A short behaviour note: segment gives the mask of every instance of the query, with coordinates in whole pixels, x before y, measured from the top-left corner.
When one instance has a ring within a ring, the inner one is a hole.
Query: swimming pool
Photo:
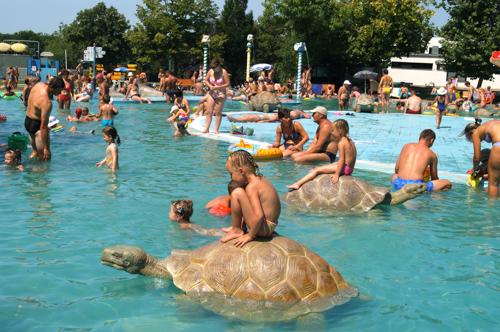
[[[498,296],[500,288],[499,220],[500,203],[487,200],[486,194],[468,189],[460,178],[470,164],[472,146],[456,136],[466,123],[462,118],[444,118],[443,125],[447,127],[438,131],[434,150],[440,155],[440,176],[449,175],[454,182],[453,191],[424,195],[401,206],[386,207],[361,214],[307,215],[284,207],[278,230],[312,249],[337,268],[348,281],[359,289],[360,296],[346,304],[326,312],[323,320],[305,318],[283,323],[251,323],[225,318],[208,311],[195,302],[188,299],[168,281],[131,275],[102,266],[99,261],[102,248],[120,243],[140,246],[160,258],[177,248],[193,249],[214,240],[183,231],[167,220],[170,199],[192,198],[195,205],[194,221],[206,227],[221,227],[229,222],[208,215],[202,208],[209,199],[224,193],[228,177],[224,167],[228,143],[195,136],[175,139],[171,128],[165,121],[169,111],[166,105],[120,104],[116,125],[122,140],[119,171],[115,177],[105,169],[93,166],[103,157],[105,144],[100,135],[85,134],[91,129],[100,129],[97,123],[78,124],[81,134],[71,134],[68,130],[52,135],[53,161],[48,164],[28,163],[25,173],[2,169],[0,203],[2,214],[0,320],[6,331],[100,330],[161,331],[166,329],[192,331],[203,329],[208,331],[249,328],[255,330],[396,330],[476,330],[487,331],[497,329],[500,315]],[[351,135],[357,141],[360,164],[354,174],[375,184],[388,186],[389,172],[403,143],[416,140],[421,129],[434,126],[434,117],[374,114],[346,117],[351,126]],[[276,186],[282,196],[285,192],[285,185],[303,175],[310,167],[285,161],[261,163],[262,171]],[[12,132],[23,129],[24,112],[19,102],[0,100],[0,113],[6,113],[9,121],[0,124],[0,143]],[[275,124],[247,124],[256,129],[254,139],[273,142]],[[309,120],[301,120],[311,136],[315,127]],[[228,103],[227,110],[242,110],[236,104]],[[64,123],[64,114],[54,110],[54,114]],[[96,105],[91,103],[91,111],[96,112]],[[230,126],[224,121],[222,130]]]

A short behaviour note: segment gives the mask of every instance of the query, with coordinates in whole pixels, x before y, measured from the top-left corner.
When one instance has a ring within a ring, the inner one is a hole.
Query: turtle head
[[[101,263],[105,265],[110,266],[116,269],[121,270],[134,274],[140,273],[145,268],[148,263],[148,254],[142,249],[137,247],[121,245],[110,247],[103,249],[101,257]]]

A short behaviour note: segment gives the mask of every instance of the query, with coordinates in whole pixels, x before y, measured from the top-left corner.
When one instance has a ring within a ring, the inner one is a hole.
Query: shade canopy
[[[7,43],[2,43],[4,42],[0,43],[0,52],[7,52],[11,49],[11,45]]]
[[[500,66],[500,51],[494,51],[493,53],[492,51],[492,56],[490,58],[490,62],[495,65],[498,66]]]
[[[262,64],[256,64],[250,67],[250,72],[254,72],[266,70],[270,70],[272,69],[272,65],[264,63],[260,63]]]
[[[15,43],[11,45],[11,48],[14,52],[19,53],[24,53],[28,48],[28,46],[22,43]]]
[[[356,73],[355,73],[353,77],[357,79],[376,79],[378,75],[374,72],[366,70],[364,70]]]

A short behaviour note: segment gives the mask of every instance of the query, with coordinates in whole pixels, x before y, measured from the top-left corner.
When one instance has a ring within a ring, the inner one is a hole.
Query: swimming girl
[[[96,168],[106,164],[114,173],[119,167],[118,158],[119,160],[118,146],[120,143],[120,138],[115,128],[111,126],[106,126],[108,127],[103,128],[102,132],[103,138],[108,145],[106,149],[106,155],[104,159],[96,164]]]
[[[332,174],[331,176],[333,183],[338,182],[339,177],[343,175],[349,176],[353,173],[356,160],[357,152],[354,142],[349,137],[349,124],[343,119],[338,119],[333,122],[332,136],[339,141],[338,146],[338,159],[337,163],[332,163],[328,165],[317,167],[311,170],[308,174],[298,181],[291,185],[287,186],[290,190],[297,190],[305,183],[313,179],[320,174]]]
[[[4,156],[4,164],[7,166],[15,168],[20,171],[24,171],[24,167],[22,163],[21,162],[21,151],[17,149],[15,150],[10,148],[5,151]]]
[[[214,236],[218,236],[222,235],[222,232],[216,229],[206,229],[196,224],[192,223],[190,219],[193,213],[193,200],[172,200],[169,213],[169,219],[178,223],[182,229],[189,229],[193,231],[202,235]]]
[[[436,117],[436,128],[439,129],[440,127],[441,122],[443,114],[444,113],[446,112],[447,106],[448,105],[447,92],[445,88],[441,87],[442,88],[438,89],[436,99],[435,97],[435,102],[437,106]]]
[[[309,136],[300,122],[296,121],[294,122],[291,118],[289,109],[280,109],[278,112],[278,118],[281,123],[276,129],[276,138],[273,147],[279,147],[283,153],[283,157],[287,157],[299,151],[302,151],[305,143],[309,140]],[[283,137],[283,144],[281,144],[281,137]]]
[[[209,89],[208,96],[208,101],[205,126],[204,133],[208,133],[211,123],[214,112],[216,116],[216,121],[214,133],[218,135],[222,117],[222,111],[226,96],[226,88],[230,86],[229,76],[226,70],[222,68],[219,58],[214,58],[211,63],[211,68],[207,74],[205,84]]]
[[[230,201],[232,222],[231,228],[222,230],[228,233],[221,238],[221,242],[226,242],[236,238],[234,245],[238,247],[242,247],[248,242],[252,241],[256,236],[263,237],[271,237],[278,224],[281,209],[280,200],[276,190],[272,184],[260,174],[258,166],[251,154],[243,150],[238,150],[231,154],[227,159],[226,164],[226,169],[230,174],[232,180],[239,184],[240,187],[233,190]],[[244,233],[244,223],[249,233]]]
[[[473,159],[473,169],[475,169],[479,166],[481,157],[481,140],[492,144],[490,155],[488,161],[488,191],[489,197],[494,198],[499,197],[500,169],[500,120],[492,120],[481,125],[481,120],[476,118],[476,121],[467,125],[462,133],[467,139],[473,143],[474,152]]]

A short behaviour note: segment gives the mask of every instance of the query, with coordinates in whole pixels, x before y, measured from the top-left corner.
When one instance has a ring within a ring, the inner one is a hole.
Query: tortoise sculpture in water
[[[264,91],[256,95],[251,98],[248,104],[250,111],[256,111],[263,112],[267,113],[276,110],[281,104],[280,99],[272,93],[268,91]]]
[[[286,202],[300,209],[313,210],[367,211],[375,207],[380,204],[388,204],[393,205],[402,203],[417,196],[426,191],[426,184],[410,184],[395,192],[390,192],[387,188],[374,186],[367,182],[351,176],[341,176],[338,182],[334,184],[329,174],[323,174],[306,183],[299,189],[287,193],[285,197]]]
[[[311,312],[320,312],[349,301],[352,297],[357,296],[357,290],[349,285],[336,270],[318,255],[297,242],[283,236],[275,236],[271,239],[258,239],[248,243],[242,248],[238,248],[233,245],[235,240],[224,243],[216,242],[194,250],[174,250],[171,255],[163,259],[156,258],[148,254],[141,248],[129,246],[117,246],[106,248],[102,251],[101,263],[131,273],[173,279],[173,284],[192,297],[198,297],[213,310],[223,314],[236,315],[243,320],[258,314],[254,319],[267,320],[279,320],[290,319]],[[279,308],[279,315],[271,315],[272,308]]]

